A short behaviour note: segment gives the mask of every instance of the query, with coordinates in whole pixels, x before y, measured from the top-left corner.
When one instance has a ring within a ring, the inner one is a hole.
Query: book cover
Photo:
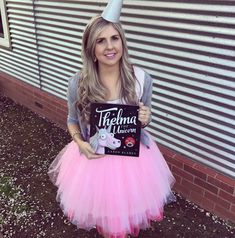
[[[141,124],[138,118],[138,114],[139,106],[125,105],[119,104],[97,103],[91,103],[90,128],[90,142],[91,146],[95,149],[97,154],[108,154],[126,156],[132,156],[137,157],[139,156],[140,136]]]

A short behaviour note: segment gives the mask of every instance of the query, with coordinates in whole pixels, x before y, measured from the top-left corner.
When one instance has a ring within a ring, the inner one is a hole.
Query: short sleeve
[[[141,68],[136,66],[134,66],[134,71],[138,82],[136,85],[136,93],[141,102],[143,102],[144,105],[149,107],[150,109],[151,107],[152,89],[153,81],[150,75]]]
[[[76,124],[79,122],[78,117],[78,113],[76,104],[77,100],[77,92],[79,76],[78,73],[77,73],[69,79],[68,84],[67,97],[68,113],[67,124]]]
[[[149,107],[150,109],[151,107],[152,92],[153,82],[152,77],[147,73],[145,72],[144,86],[143,91],[142,100],[141,100],[144,104],[144,105]]]

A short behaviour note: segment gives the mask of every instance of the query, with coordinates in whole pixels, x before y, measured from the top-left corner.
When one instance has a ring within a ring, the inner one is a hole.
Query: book
[[[98,103],[91,103],[90,126],[90,142],[91,146],[95,149],[97,154],[108,154],[124,156],[131,156],[138,157],[139,155],[140,138],[141,124],[138,118],[138,114],[139,106],[126,105],[120,104]]]

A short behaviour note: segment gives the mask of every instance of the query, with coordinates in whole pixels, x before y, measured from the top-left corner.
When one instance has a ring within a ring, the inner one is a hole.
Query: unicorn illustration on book
[[[118,139],[114,138],[114,134],[112,133],[111,132],[111,125],[108,125],[110,126],[106,129],[107,128],[101,128],[99,129],[96,125],[96,133],[91,137],[90,138],[90,143],[92,147],[96,152],[98,154],[105,154],[105,147],[110,148],[108,149],[114,150],[120,147],[121,145],[121,141]]]

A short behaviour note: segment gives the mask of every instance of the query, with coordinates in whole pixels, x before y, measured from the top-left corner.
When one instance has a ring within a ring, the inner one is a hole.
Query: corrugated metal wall
[[[0,70],[4,71],[14,76],[35,86],[39,85],[38,77],[39,73],[38,63],[37,56],[37,48],[35,32],[34,15],[33,10],[32,1],[28,1],[6,1],[8,10],[7,9],[9,19],[11,39],[12,46],[13,50],[11,51],[4,49],[0,49]]]
[[[145,68],[154,77],[153,112],[153,121],[149,129],[158,142],[176,151],[212,167],[230,176],[235,176],[235,64],[235,1],[200,0],[150,1],[129,1],[125,0],[121,20],[125,29],[131,56],[133,62]],[[61,1],[25,0],[7,0],[13,51],[0,50],[0,70],[7,72],[18,78],[65,99],[68,77],[81,68],[82,63],[80,57],[82,32],[90,17],[101,12],[107,1],[87,0]]]

